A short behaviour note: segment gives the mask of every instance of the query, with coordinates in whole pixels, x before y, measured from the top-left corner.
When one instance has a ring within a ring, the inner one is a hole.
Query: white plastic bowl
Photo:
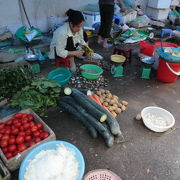
[[[144,123],[146,127],[153,131],[158,132],[164,132],[173,127],[175,123],[175,119],[173,115],[168,111],[162,108],[153,106],[150,106],[145,108],[141,111],[141,115]],[[159,126],[155,125],[149,121],[146,117],[147,112],[148,113],[150,113],[156,116],[163,117],[168,122],[168,126]]]

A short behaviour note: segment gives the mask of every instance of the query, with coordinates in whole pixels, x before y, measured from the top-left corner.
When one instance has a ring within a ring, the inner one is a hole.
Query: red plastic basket
[[[122,180],[120,177],[111,171],[104,169],[98,169],[96,170],[95,170],[88,172],[85,176],[83,180]]]

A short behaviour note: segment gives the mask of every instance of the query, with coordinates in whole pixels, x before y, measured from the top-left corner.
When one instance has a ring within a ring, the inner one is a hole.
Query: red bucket
[[[176,63],[168,62],[162,59],[160,59],[160,61],[157,73],[157,79],[163,82],[170,83],[174,82],[178,79],[177,78],[180,74],[180,63]]]

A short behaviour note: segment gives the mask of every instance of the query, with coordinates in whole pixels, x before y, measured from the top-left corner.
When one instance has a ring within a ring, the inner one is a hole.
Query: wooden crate
[[[0,147],[0,153],[1,157],[5,164],[7,168],[11,171],[13,171],[19,168],[20,165],[25,156],[34,148],[39,145],[44,143],[48,141],[56,140],[56,137],[54,133],[48,126],[34,111],[30,109],[26,109],[21,111],[20,112],[20,113],[24,113],[31,114],[35,117],[35,122],[39,122],[42,123],[43,127],[44,130],[50,134],[47,138],[34,145],[33,146],[26,149],[26,150],[19,154],[9,159],[7,159],[1,149]],[[6,117],[2,119],[0,119],[0,123],[4,123],[6,122],[13,117],[13,113],[12,115]]]
[[[3,162],[0,160],[0,171],[3,178],[3,180],[10,180],[11,176],[10,172],[9,171],[5,166]]]

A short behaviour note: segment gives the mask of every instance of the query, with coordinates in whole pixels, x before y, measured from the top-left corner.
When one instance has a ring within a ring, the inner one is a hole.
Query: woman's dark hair
[[[79,11],[74,10],[70,9],[66,12],[66,14],[68,17],[68,22],[71,22],[73,26],[75,26],[83,22],[84,21],[85,21],[83,14]]]

